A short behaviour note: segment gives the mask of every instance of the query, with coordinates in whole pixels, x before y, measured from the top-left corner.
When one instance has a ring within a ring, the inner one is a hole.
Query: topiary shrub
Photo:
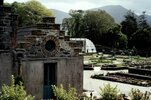
[[[12,76],[11,85],[9,86],[4,84],[2,87],[2,90],[0,94],[0,100],[34,100],[34,97],[30,95],[27,95],[26,90],[25,92],[24,87],[20,81],[20,84],[18,85],[19,84],[15,85],[15,81],[14,76]]]

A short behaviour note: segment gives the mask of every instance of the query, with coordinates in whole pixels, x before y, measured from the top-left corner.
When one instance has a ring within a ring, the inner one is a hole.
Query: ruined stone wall
[[[68,88],[69,84],[73,87],[77,89],[77,92],[82,93],[83,89],[83,58],[81,57],[70,57],[72,58],[68,57],[70,58],[60,59],[60,62],[58,63],[57,70],[58,68],[57,73],[57,85],[63,84],[66,88],[67,86]]]
[[[24,59],[22,62],[22,74],[25,85],[27,92],[28,93],[34,95],[36,98],[36,100],[39,100],[43,98],[43,94],[44,78],[44,64],[47,63],[56,63],[57,66],[56,67],[57,71],[56,76],[56,85],[60,85],[61,83],[64,87],[68,87],[69,85],[69,84],[73,87],[77,89],[77,92],[81,93],[83,90],[83,58],[81,57],[51,57],[47,59],[43,58],[43,59],[38,58],[30,59],[32,58]]]
[[[3,0],[0,2],[0,49],[7,49],[14,48],[16,47],[17,33],[18,20],[18,16],[14,14],[12,14],[12,9],[11,7],[7,7],[3,6]]]
[[[43,96],[43,71],[44,73],[43,68],[43,60],[34,60],[26,59],[26,60],[22,62],[22,74],[25,86],[25,88],[27,92],[28,93],[36,97],[36,100],[41,100]]]
[[[7,51],[0,51],[0,91],[3,84],[10,84],[11,77],[12,73],[12,60],[11,53],[10,53]]]

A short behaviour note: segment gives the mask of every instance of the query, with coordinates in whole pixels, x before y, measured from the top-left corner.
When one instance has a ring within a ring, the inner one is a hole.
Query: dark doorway
[[[43,99],[48,99],[53,98],[53,93],[52,86],[50,85],[55,85],[56,83],[56,68],[57,64],[55,63],[45,63],[44,66],[44,90]]]

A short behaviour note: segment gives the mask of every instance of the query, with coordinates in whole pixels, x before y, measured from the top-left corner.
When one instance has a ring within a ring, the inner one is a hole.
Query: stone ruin
[[[18,15],[12,14],[12,7],[7,7],[3,5],[3,0],[1,0],[0,3],[0,59],[0,91],[3,84],[10,84],[11,76],[12,74],[16,77],[21,77],[24,81],[25,88],[28,94],[34,95],[36,100],[48,99],[52,98],[51,91],[52,85],[58,85],[62,84],[66,89],[70,85],[76,89],[78,93],[82,93],[83,89],[83,57],[78,55],[82,50],[83,43],[80,41],[70,41],[70,37],[65,35],[64,31],[60,30],[60,24],[55,24],[55,17],[44,17],[41,23],[36,24],[35,26],[18,28],[17,26],[18,20]]]
[[[0,3],[0,50],[4,49],[4,50],[8,49],[6,50],[10,49],[15,48],[17,44],[17,27],[18,19],[18,15],[14,14],[12,14],[12,8],[10,7],[3,6],[3,0],[1,0]]]
[[[70,40],[69,36],[65,36],[65,31],[60,30],[60,24],[55,24],[55,17],[44,17],[42,21],[43,22],[36,25],[37,26],[28,27],[24,27],[19,29],[18,32],[18,44],[17,48],[21,48],[26,50],[26,56],[31,57],[64,57],[77,56],[80,51],[81,53],[83,44],[81,41],[70,41]]]

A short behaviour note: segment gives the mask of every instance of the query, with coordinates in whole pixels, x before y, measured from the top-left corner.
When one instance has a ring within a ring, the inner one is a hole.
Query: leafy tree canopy
[[[15,3],[10,4],[11,5],[13,9],[13,13],[18,14],[19,16],[19,20],[18,18],[19,22],[19,26],[23,26],[34,25],[38,22],[40,22],[42,17],[47,16],[53,16],[52,12],[44,6],[39,2],[35,0],[30,0],[32,1],[29,1],[25,3],[13,2]],[[8,5],[9,5],[9,4],[5,4]]]
[[[79,38],[83,37],[87,38],[91,40],[96,44],[110,46],[118,47],[120,46],[119,44],[121,39],[123,42],[124,43],[128,42],[127,41],[127,38],[121,31],[121,27],[117,25],[114,21],[114,20],[109,14],[104,11],[100,10],[96,11],[91,11],[74,10],[70,11],[71,18],[68,18],[64,19],[63,24],[63,28],[67,30],[69,35],[73,37],[77,37]],[[124,41],[122,40],[124,39],[125,39]],[[126,44],[123,45],[125,45],[126,48]]]

